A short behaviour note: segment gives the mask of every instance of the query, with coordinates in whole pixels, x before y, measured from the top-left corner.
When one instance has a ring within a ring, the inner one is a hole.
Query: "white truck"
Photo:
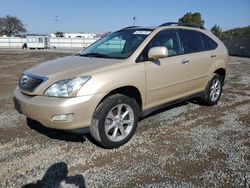
[[[49,47],[49,37],[47,36],[41,36],[43,35],[38,36],[32,35],[34,36],[26,36],[27,46],[27,48],[32,49],[48,49]]]

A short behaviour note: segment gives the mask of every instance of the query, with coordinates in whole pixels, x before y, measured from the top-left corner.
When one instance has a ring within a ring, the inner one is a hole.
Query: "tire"
[[[115,94],[110,96],[109,96],[102,101],[97,108],[94,114],[90,128],[90,132],[93,138],[102,146],[109,149],[116,148],[126,143],[130,140],[134,133],[136,129],[138,122],[139,107],[134,99],[120,94]]]
[[[216,73],[214,73],[211,80],[208,83],[206,88],[203,92],[201,99],[204,104],[209,106],[216,105],[220,99],[222,93],[223,77]]]

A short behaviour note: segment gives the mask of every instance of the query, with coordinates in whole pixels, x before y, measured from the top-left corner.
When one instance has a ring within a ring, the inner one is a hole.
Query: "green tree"
[[[58,31],[55,33],[56,37],[64,37],[64,33],[62,32]]]
[[[182,23],[188,24],[192,24],[200,26],[204,26],[205,21],[202,18],[201,14],[199,12],[191,13],[193,12],[190,12],[186,13],[183,17],[179,18],[179,22]]]
[[[21,20],[16,17],[11,16],[7,15],[6,17],[2,18],[0,18],[0,31],[1,33],[6,35],[9,36],[16,35],[21,33],[25,33],[26,31],[26,30]]]
[[[223,37],[222,36],[222,29],[219,27],[221,26],[215,25],[211,28],[211,32],[219,38]]]
[[[250,35],[250,26],[248,26],[246,27],[236,28],[228,30],[222,33],[222,38],[237,36],[248,35]]]
[[[1,36],[5,33],[3,31],[4,19],[0,17],[0,36]]]

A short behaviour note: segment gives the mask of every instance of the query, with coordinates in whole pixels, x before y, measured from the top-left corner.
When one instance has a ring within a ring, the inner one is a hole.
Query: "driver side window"
[[[140,56],[138,57],[137,62],[145,61],[149,58],[147,56],[149,49],[154,47],[161,46],[165,46],[168,50],[168,55],[169,57],[178,55],[183,54],[183,52],[178,31],[177,29],[167,29],[169,30],[164,30],[157,33],[155,37],[151,40],[142,52]]]

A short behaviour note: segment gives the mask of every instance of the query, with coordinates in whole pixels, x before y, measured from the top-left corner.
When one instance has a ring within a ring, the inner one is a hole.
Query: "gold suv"
[[[215,105],[219,101],[227,74],[229,56],[226,48],[220,40],[208,31],[201,27],[176,23],[166,23],[156,27],[128,27],[110,34],[102,38],[77,54],[43,63],[27,70],[21,75],[18,86],[14,92],[14,101],[16,110],[28,117],[37,121],[47,127],[81,133],[90,132],[94,139],[107,148],[119,147],[129,141],[136,129],[139,117],[144,116],[161,107],[198,96],[207,105]]]

